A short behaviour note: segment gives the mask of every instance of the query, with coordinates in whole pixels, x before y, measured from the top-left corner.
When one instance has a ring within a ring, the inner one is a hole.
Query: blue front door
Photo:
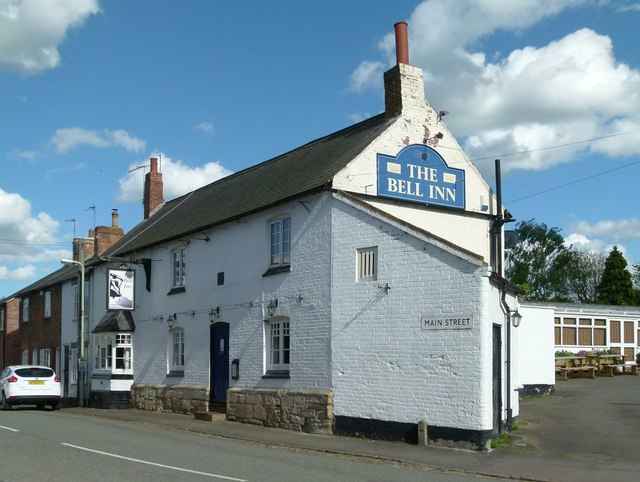
[[[211,365],[210,372],[211,376],[210,385],[210,402],[217,404],[226,404],[227,398],[227,390],[229,386],[229,325],[226,323],[217,323],[211,326],[210,347],[210,357]]]

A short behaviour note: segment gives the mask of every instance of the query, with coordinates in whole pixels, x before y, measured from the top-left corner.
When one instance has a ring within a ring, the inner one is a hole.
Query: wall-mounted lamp
[[[437,122],[440,122],[444,116],[446,116],[449,112],[445,110],[440,110],[437,115]]]
[[[522,315],[518,312],[517,308],[516,310],[510,313],[510,316],[513,327],[515,328],[519,327],[520,324],[522,320]]]
[[[176,320],[176,314],[174,313],[175,314],[170,314],[167,319],[167,324],[169,329],[171,329],[173,326]]]
[[[121,263],[119,267],[120,269],[127,270],[129,269],[129,264],[125,263]]]
[[[269,317],[274,316],[276,309],[278,306],[278,299],[272,299],[267,306],[267,310]]]
[[[209,313],[209,319],[211,323],[213,323],[218,320],[220,311],[220,307],[219,306],[215,308],[212,308]]]
[[[231,377],[234,381],[235,380],[239,379],[239,359],[233,359],[231,365]]]

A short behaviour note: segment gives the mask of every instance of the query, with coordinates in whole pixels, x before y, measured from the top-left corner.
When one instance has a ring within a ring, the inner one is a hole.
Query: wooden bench
[[[617,369],[621,366],[622,370],[619,374],[626,374],[626,373],[634,375],[638,375],[638,367],[636,362],[627,362],[623,364],[614,364],[604,365],[603,370],[604,368],[604,373],[608,376],[613,377],[617,373]]]
[[[556,369],[556,372],[559,372],[560,378],[563,380],[568,380],[570,373],[576,376],[582,376],[583,373],[587,377],[595,379],[596,377],[596,367],[592,366],[579,366],[577,367],[560,367]]]

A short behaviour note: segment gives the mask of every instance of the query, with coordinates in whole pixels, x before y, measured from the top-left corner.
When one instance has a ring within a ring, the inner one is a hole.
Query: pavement
[[[224,414],[213,414],[213,421],[199,420],[189,415],[138,410],[112,410],[71,407],[63,410],[89,416],[103,417],[133,423],[146,424],[275,446],[369,459],[399,464],[419,465],[446,471],[531,481],[586,482],[594,481],[623,482],[640,480],[640,460],[637,455],[640,444],[640,376],[623,375],[615,377],[573,378],[566,381],[557,380],[555,391],[552,395],[522,399],[517,429],[511,432],[509,442],[495,449],[479,452],[432,446],[422,447],[401,442],[393,442],[329,435],[310,434],[226,421]]]

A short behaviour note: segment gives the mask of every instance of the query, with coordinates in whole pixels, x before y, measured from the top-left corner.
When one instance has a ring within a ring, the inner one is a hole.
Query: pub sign
[[[465,170],[449,167],[440,154],[426,145],[416,144],[403,148],[396,157],[383,154],[377,154],[378,196],[407,201],[448,207],[460,209],[465,209]]]
[[[114,269],[110,269],[106,272],[108,277],[107,284],[107,310],[134,310],[135,292],[135,271],[131,270]]]

